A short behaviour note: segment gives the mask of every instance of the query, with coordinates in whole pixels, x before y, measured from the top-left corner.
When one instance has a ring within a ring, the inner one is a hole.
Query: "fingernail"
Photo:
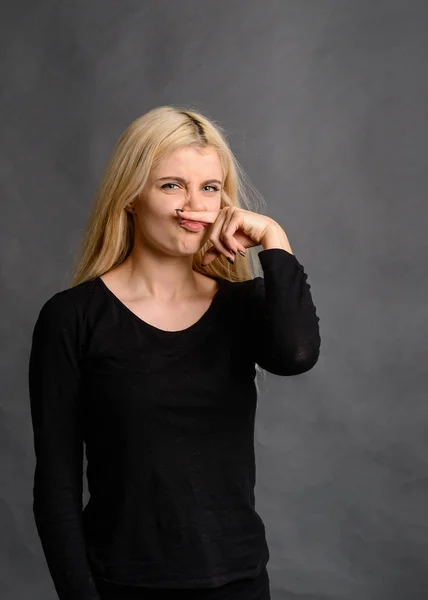
[[[235,251],[231,249],[230,251],[235,255],[236,255],[236,252]]]
[[[234,263],[234,262],[231,258],[227,257],[226,257],[229,262],[229,263],[233,265]]]
[[[239,253],[244,257],[246,257],[246,253],[240,250],[239,249]]]

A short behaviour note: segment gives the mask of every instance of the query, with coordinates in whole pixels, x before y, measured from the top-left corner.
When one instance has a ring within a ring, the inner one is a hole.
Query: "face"
[[[199,231],[192,231],[179,224],[181,220],[175,209],[202,211],[220,210],[221,206],[221,194],[223,175],[221,164],[217,152],[211,148],[198,148],[189,146],[177,149],[163,159],[152,172],[139,198],[134,201],[134,210],[136,244],[148,246],[173,256],[191,255],[198,251],[208,240],[209,228],[204,228]]]

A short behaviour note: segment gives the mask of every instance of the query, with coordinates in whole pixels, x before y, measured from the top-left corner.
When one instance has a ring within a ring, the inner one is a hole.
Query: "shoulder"
[[[37,321],[41,321],[46,324],[53,324],[76,323],[81,320],[87,307],[98,292],[98,287],[95,279],[78,284],[78,285],[57,292],[44,301],[39,310]]]

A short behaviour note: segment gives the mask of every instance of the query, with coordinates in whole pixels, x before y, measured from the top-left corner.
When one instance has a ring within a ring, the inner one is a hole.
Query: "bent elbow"
[[[278,375],[284,375],[286,376],[302,374],[311,370],[315,366],[318,361],[320,353],[320,345],[308,347],[307,346],[299,351],[290,356],[291,355],[286,356],[282,361],[278,361],[277,369],[276,370]]]
[[[296,354],[294,362],[295,367],[298,373],[303,373],[308,371],[312,369],[318,361],[320,353],[320,344],[315,345],[307,346],[305,348]]]

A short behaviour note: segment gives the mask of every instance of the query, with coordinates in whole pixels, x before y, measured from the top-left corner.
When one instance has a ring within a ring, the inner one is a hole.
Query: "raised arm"
[[[253,359],[259,366],[276,375],[294,375],[303,373],[311,369],[318,360],[321,342],[318,324],[319,320],[313,303],[307,276],[295,255],[282,248],[268,248],[258,253],[265,277],[256,277],[253,281],[252,289],[245,303],[245,313],[247,325],[250,333],[249,342]]]
[[[29,389],[36,461],[33,491],[33,508],[36,525],[49,570],[60,600],[100,600],[87,560],[82,521],[83,445],[79,406],[79,386],[80,382],[78,325],[74,307],[65,292],[58,292],[43,305],[34,328],[29,364]]]

